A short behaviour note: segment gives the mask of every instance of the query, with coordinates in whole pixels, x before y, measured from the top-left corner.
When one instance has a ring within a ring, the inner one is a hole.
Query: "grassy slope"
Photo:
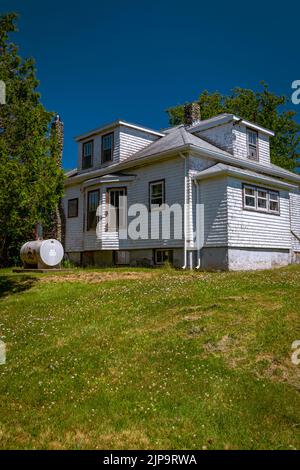
[[[8,344],[7,364],[0,366],[0,448],[167,448],[171,449],[192,448],[300,448],[300,366],[292,366],[290,359],[292,341],[299,339],[300,267],[291,267],[270,272],[248,273],[190,273],[167,270],[160,271],[142,270],[128,278],[121,269],[111,278],[108,271],[78,271],[69,276],[13,275],[8,271],[0,273],[0,335]]]

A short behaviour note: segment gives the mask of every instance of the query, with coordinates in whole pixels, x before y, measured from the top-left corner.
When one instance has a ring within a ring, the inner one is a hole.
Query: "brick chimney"
[[[54,212],[50,216],[51,221],[49,228],[44,235],[45,238],[54,238],[60,241],[64,247],[65,235],[65,216],[62,201],[60,200]],[[64,140],[64,125],[59,115],[56,115],[51,125],[51,138],[54,144],[52,146],[51,155],[55,160],[57,165],[61,170],[62,166],[63,142]]]
[[[192,103],[185,104],[184,107],[184,123],[187,127],[193,125],[197,123],[201,120],[201,116],[200,107],[198,103],[196,102],[190,102]]]

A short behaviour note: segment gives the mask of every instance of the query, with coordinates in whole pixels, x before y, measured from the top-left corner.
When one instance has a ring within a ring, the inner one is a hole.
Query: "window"
[[[98,190],[94,190],[89,192],[88,193],[87,214],[87,230],[93,229],[96,228],[97,224],[97,210],[99,203],[99,192]]]
[[[171,263],[173,262],[173,252],[172,250],[156,249],[154,255],[155,264],[158,265],[162,265],[168,262]]]
[[[258,133],[255,131],[248,129],[247,130],[248,152],[248,157],[249,159],[258,160]]]
[[[245,187],[244,190],[244,201],[245,207],[251,208],[255,208],[256,207],[255,196],[255,189],[250,187]]]
[[[269,194],[269,208],[270,212],[274,212],[279,213],[279,193],[277,192],[270,191]]]
[[[103,135],[102,138],[102,154],[101,159],[103,164],[104,163],[113,160],[114,135],[113,133],[108,133],[110,134]]]
[[[250,209],[259,211],[279,214],[279,192],[253,186],[244,185],[243,191],[244,209]]]
[[[68,218],[78,217],[78,198],[76,198],[68,200]]]
[[[267,210],[268,206],[267,207],[268,199],[268,192],[264,190],[258,189],[257,192],[257,209],[266,210]]]
[[[105,231],[117,231],[121,228],[124,228],[126,225],[126,207],[124,198],[126,195],[126,188],[109,188],[107,191],[107,201],[109,205],[108,219],[108,223]]]
[[[93,141],[91,141],[83,143],[82,152],[82,169],[87,169],[91,167],[92,166],[93,158]]]
[[[149,193],[150,205],[150,210],[154,208],[152,207],[158,208],[164,204],[165,202],[165,184],[164,180],[159,181],[150,182],[149,185],[149,189],[150,195]]]

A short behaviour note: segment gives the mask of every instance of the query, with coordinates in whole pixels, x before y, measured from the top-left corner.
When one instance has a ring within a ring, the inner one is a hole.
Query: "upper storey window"
[[[93,141],[90,141],[83,143],[82,152],[82,170],[87,169],[91,167],[93,162]]]
[[[257,132],[250,129],[247,129],[247,133],[248,153],[248,158],[254,160],[258,160],[258,134]]]
[[[102,163],[108,162],[113,160],[114,139],[114,134],[113,132],[102,136],[102,148],[101,157]]]

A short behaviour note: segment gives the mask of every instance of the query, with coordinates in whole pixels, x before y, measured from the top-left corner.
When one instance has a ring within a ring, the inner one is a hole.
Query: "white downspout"
[[[187,251],[186,232],[186,209],[187,189],[187,167],[186,156],[181,153],[180,152],[180,157],[184,159],[184,264],[181,269],[186,269],[187,267]]]
[[[199,218],[199,214],[196,213],[196,222],[197,250],[197,264],[196,269],[200,269],[201,265],[200,247],[200,243],[199,224],[200,223]],[[199,189],[199,183],[196,179],[195,181],[196,185],[196,207],[198,211],[199,197],[200,194]]]

